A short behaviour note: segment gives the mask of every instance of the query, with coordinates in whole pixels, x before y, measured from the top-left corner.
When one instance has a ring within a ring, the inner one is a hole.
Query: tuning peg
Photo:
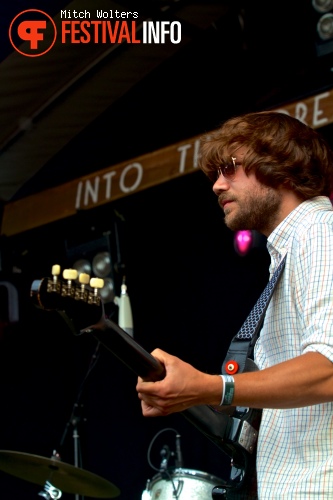
[[[56,283],[59,275],[60,275],[61,270],[60,265],[53,265],[52,267],[52,271],[51,271],[53,278],[54,283]]]
[[[76,269],[65,269],[63,272],[63,278],[68,281],[71,281],[76,279],[78,275],[78,273]]]
[[[81,291],[84,292],[85,288],[85,286],[89,284],[90,278],[90,276],[88,274],[84,273],[80,273],[78,278],[79,282],[81,285]]]
[[[63,272],[63,277],[66,281],[67,279],[67,288],[66,288],[68,296],[69,295],[72,295],[71,294],[74,289],[74,287],[72,287],[72,281],[77,279],[78,273],[78,271],[74,269],[65,269]]]
[[[94,295],[97,296],[98,294],[98,290],[104,287],[104,280],[100,278],[91,278],[90,283],[91,289],[92,287],[94,291]]]
[[[84,273],[80,273],[79,278],[79,282],[84,285],[89,284],[90,278],[90,276],[88,274]]]

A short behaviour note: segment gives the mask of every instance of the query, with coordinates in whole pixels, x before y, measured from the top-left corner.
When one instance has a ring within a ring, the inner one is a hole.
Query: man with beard
[[[160,416],[178,412],[197,405],[228,405],[263,409],[258,441],[257,460],[258,496],[259,500],[333,498],[333,210],[329,197],[333,190],[333,155],[325,140],[314,130],[288,115],[273,112],[249,113],[229,120],[217,131],[201,140],[200,167],[214,183],[213,190],[225,215],[225,223],[232,230],[250,229],[259,231],[267,237],[267,246],[271,259],[270,271],[271,275],[286,254],[285,268],[268,307],[260,335],[255,347],[255,361],[260,371],[239,373],[228,378],[226,395],[226,377],[201,372],[178,358],[156,348],[151,354],[165,366],[166,376],[162,381],[151,382],[138,379],[137,388],[144,416]]]

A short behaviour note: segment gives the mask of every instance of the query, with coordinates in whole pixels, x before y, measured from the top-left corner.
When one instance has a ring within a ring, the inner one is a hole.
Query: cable
[[[177,430],[173,428],[165,428],[158,432],[153,438],[148,448],[147,455],[147,460],[149,464],[152,469],[158,472],[160,471],[160,468],[155,467],[152,463],[150,457],[151,452],[153,444],[154,444],[158,436],[162,434],[164,432],[171,431],[177,434],[179,434]]]

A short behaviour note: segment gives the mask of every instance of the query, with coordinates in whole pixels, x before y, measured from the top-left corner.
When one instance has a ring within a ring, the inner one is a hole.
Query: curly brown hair
[[[333,154],[326,140],[314,130],[297,119],[281,112],[265,111],[264,112],[250,113],[229,119],[219,129],[208,135],[202,137],[199,158],[199,166],[212,181],[216,180],[218,167],[240,147],[245,146],[248,150],[242,161],[243,168],[246,173],[254,172],[257,179],[262,183],[270,187],[276,188],[282,186],[294,191],[304,200],[321,195],[330,196],[333,191]]]

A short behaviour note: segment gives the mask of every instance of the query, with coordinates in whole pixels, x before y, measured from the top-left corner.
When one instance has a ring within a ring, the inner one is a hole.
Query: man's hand
[[[155,349],[151,354],[165,366],[166,374],[165,378],[161,381],[151,382],[143,381],[139,376],[136,388],[142,407],[142,412],[144,416],[163,416],[182,411],[192,406],[203,404],[213,404],[217,405],[220,403],[222,390],[222,381],[220,376],[216,375],[209,375],[199,371],[189,364],[159,349]]]

